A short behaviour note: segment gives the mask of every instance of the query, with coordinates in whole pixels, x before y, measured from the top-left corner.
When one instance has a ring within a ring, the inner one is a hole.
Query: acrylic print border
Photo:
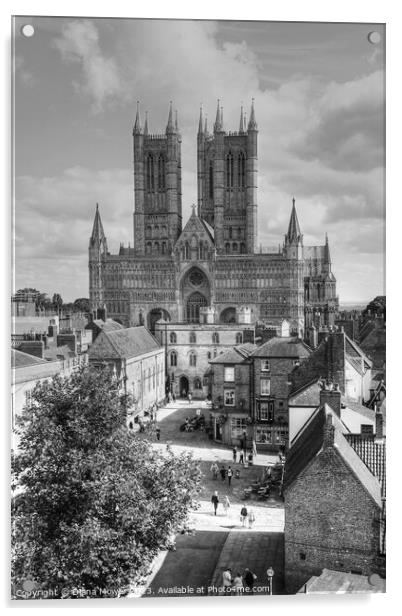
[[[49,8],[49,13],[47,14],[51,14],[52,12]],[[168,605],[168,609],[170,609],[170,602]],[[328,605],[329,610],[330,608],[330,606]],[[236,607],[235,609],[237,609]],[[381,21],[381,20],[380,19],[380,21]],[[175,601],[175,603],[176,603],[176,602]],[[326,603],[327,605],[327,602]],[[219,604],[218,603],[218,605],[219,605]],[[282,607],[283,607],[283,606],[282,605]],[[356,607],[357,609],[357,606]]]

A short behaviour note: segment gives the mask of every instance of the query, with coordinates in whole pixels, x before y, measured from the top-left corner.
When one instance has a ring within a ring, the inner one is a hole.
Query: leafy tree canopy
[[[101,596],[104,591],[119,593],[131,583],[137,584],[148,571],[150,562],[160,549],[168,545],[171,535],[184,523],[200,489],[200,469],[189,453],[176,456],[168,449],[159,454],[148,441],[140,439],[125,428],[125,408],[127,401],[120,397],[116,383],[107,369],[99,371],[86,367],[66,378],[56,377],[51,381],[37,385],[18,422],[19,448],[13,460],[14,487],[17,494],[13,500],[13,594],[33,582],[36,589],[51,590],[56,597],[71,596],[77,587]]]

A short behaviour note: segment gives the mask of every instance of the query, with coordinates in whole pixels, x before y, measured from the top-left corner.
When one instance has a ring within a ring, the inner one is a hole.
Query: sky
[[[367,302],[376,295],[384,294],[384,257],[385,209],[384,184],[385,147],[384,140],[384,27],[379,24],[341,24],[276,22],[204,21],[20,17],[15,20],[14,138],[15,202],[15,288],[35,287],[49,294],[60,293],[65,301],[88,296],[88,242],[98,201],[110,252],[117,253],[121,242],[133,244],[132,212],[134,208],[132,134],[137,99],[143,119],[147,109],[150,132],[160,133],[165,131],[170,99],[177,110],[182,139],[183,192],[183,224],[196,200],[196,137],[200,103],[212,129],[218,97],[223,105],[225,130],[238,130],[241,104],[248,111],[253,97],[258,127],[258,243],[264,246],[279,246],[287,229],[294,196],[305,245],[322,244],[327,231],[340,302]],[[36,28],[30,39],[21,35],[21,27],[28,22]],[[373,45],[367,36],[374,31],[381,35],[381,41]]]

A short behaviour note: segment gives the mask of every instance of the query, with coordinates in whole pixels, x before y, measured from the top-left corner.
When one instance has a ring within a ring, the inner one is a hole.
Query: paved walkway
[[[276,454],[258,454],[252,467],[245,468],[241,465],[233,463],[232,448],[211,441],[203,431],[180,432],[180,425],[184,423],[186,417],[196,416],[196,409],[200,407],[207,419],[210,411],[205,404],[194,402],[190,407],[187,402],[177,401],[158,411],[157,421],[161,431],[161,439],[157,441],[154,432],[144,432],[142,437],[150,439],[154,447],[164,453],[167,443],[174,453],[191,452],[199,462],[203,476],[199,508],[191,513],[191,520],[195,535],[177,535],[176,540],[176,551],[164,553],[157,560],[143,597],[156,596],[197,596],[216,593],[212,587],[220,588],[223,568],[230,565],[233,575],[238,570],[242,573],[247,566],[257,574],[258,594],[267,594],[266,569],[271,566],[275,569],[274,593],[279,594],[283,588],[283,542],[284,510],[282,501],[273,499],[267,501],[243,500],[243,489],[262,476],[265,466],[277,462]],[[212,461],[241,472],[239,480],[233,477],[231,486],[220,478],[213,480],[210,468]],[[255,513],[255,522],[252,529],[242,527],[240,520],[240,509],[244,504]],[[211,495],[217,489],[220,500],[216,517],[213,511]],[[229,498],[231,505],[226,515],[221,502],[226,494]]]

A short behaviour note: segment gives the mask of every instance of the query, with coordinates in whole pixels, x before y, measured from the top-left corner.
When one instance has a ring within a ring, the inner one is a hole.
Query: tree
[[[148,571],[150,562],[160,549],[168,545],[172,533],[185,523],[200,489],[200,469],[189,453],[175,456],[168,448],[164,454],[154,450],[148,441],[140,439],[125,427],[125,401],[120,397],[117,384],[108,369],[83,368],[68,378],[56,377],[51,381],[37,385],[18,422],[20,439],[19,451],[13,459],[14,487],[18,487],[18,494],[13,500],[13,588],[15,593],[29,581],[33,581],[36,589],[51,589],[55,597],[72,596],[74,588],[83,588],[94,596],[101,596],[102,590],[117,594],[130,583],[138,583]]]
[[[88,313],[90,312],[90,303],[88,298],[77,298],[74,302],[74,309],[77,310],[81,312]]]
[[[61,312],[60,311],[63,306],[63,301],[61,295],[57,293],[55,293],[53,294],[52,303],[53,307],[57,312]]]

